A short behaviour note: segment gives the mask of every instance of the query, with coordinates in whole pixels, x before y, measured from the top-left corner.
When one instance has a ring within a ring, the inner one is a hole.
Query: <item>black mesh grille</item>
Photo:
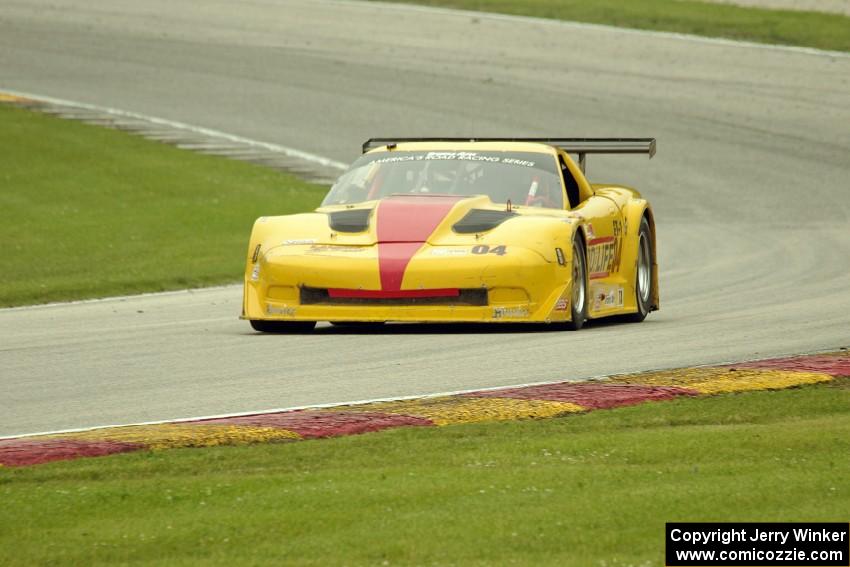
[[[448,297],[421,297],[399,298],[331,298],[327,289],[319,288],[302,287],[300,291],[300,301],[302,305],[315,305],[319,304],[330,305],[396,305],[400,306],[439,305],[474,306],[484,306],[488,305],[487,289],[461,289],[458,296]]]
[[[491,230],[505,221],[517,215],[515,212],[481,209],[472,209],[459,221],[451,227],[456,233],[465,234],[476,233]]]
[[[329,213],[329,223],[331,228],[338,232],[346,232],[353,233],[366,231],[369,227],[370,217],[373,209],[353,209],[349,210],[339,211]]]

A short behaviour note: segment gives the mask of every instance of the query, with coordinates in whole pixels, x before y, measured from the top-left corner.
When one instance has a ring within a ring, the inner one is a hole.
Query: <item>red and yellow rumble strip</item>
[[[25,466],[55,461],[148,449],[153,450],[182,447],[201,447],[284,441],[350,435],[406,426],[441,426],[454,424],[550,417],[674,398],[758,390],[782,389],[829,381],[837,377],[850,377],[850,350],[837,353],[802,356],[709,367],[686,368],[617,376],[586,382],[568,382],[467,393],[455,395],[312,409],[173,423],[103,428],[81,432],[24,437],[0,441],[0,466]]]
[[[0,92],[0,103],[8,103],[19,104],[32,103],[36,102],[31,99],[8,93]]]

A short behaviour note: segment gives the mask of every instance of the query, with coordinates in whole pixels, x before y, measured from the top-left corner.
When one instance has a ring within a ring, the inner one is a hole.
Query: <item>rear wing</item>
[[[579,166],[584,174],[586,167],[586,154],[648,154],[650,159],[656,154],[656,138],[445,138],[433,137],[431,138],[372,138],[363,143],[362,149],[364,153],[377,147],[387,146],[390,151],[398,144],[408,142],[526,142],[541,143],[557,147],[569,153],[577,154],[579,158]]]

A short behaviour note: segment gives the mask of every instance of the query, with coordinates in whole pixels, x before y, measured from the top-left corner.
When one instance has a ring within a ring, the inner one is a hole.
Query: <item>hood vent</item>
[[[459,221],[452,228],[454,232],[462,234],[469,234],[483,232],[493,229],[505,221],[513,217],[517,216],[517,213],[508,211],[499,210],[477,209],[472,209]]]
[[[329,222],[331,229],[338,232],[351,233],[357,233],[366,231],[369,227],[371,213],[373,209],[367,208],[365,209],[355,209],[340,211],[329,213]]]

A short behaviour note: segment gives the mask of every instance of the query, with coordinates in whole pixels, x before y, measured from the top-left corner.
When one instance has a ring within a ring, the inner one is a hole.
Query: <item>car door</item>
[[[589,291],[589,308],[591,317],[622,308],[624,303],[624,281],[620,274],[624,230],[622,214],[615,201],[605,196],[595,194],[575,207],[572,212],[584,219],[584,227],[586,242]]]

